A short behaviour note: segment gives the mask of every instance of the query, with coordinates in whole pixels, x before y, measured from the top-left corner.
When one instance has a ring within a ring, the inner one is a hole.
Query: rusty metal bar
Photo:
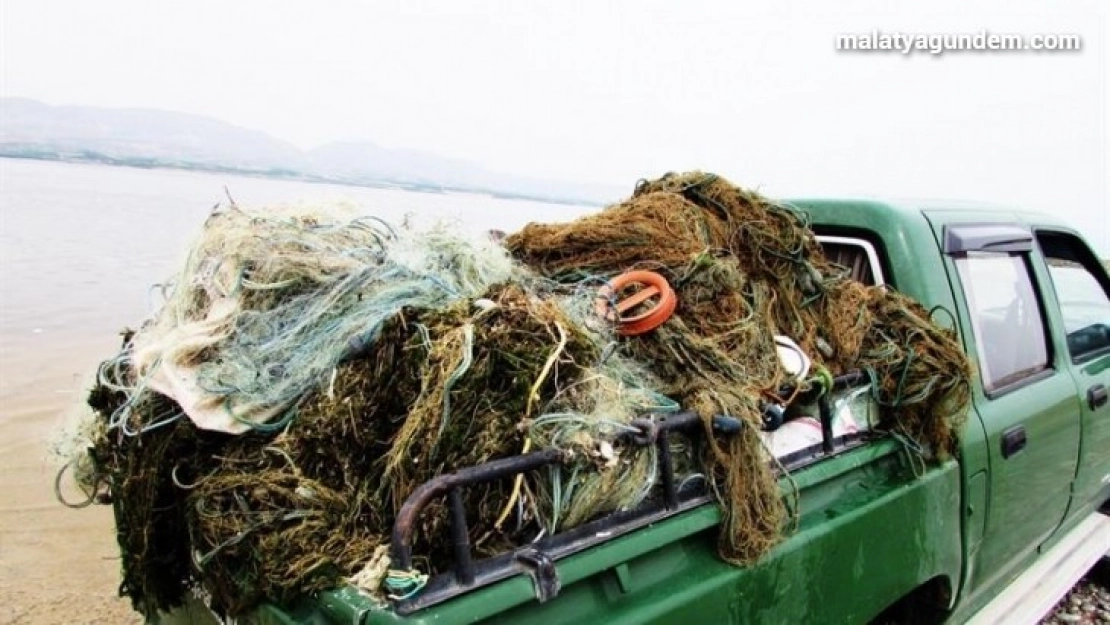
[[[833,431],[832,426],[833,414],[831,400],[827,393],[818,398],[818,404],[822,435],[822,448],[825,453],[831,453],[834,449]]]
[[[563,459],[563,452],[556,449],[548,449],[531,453],[497,460],[440,476],[424,483],[413,492],[401,507],[394,524],[391,539],[391,556],[394,569],[411,570],[412,562],[411,544],[414,527],[420,513],[429,502],[457,488],[474,484],[492,481],[559,462]]]
[[[670,450],[668,438],[664,430],[657,440],[657,446],[660,470],[666,509],[671,510],[677,508],[678,503],[677,492],[673,470],[673,463]]]
[[[450,526],[454,551],[456,574],[460,583],[466,585],[473,583],[474,579],[474,566],[470,552],[471,546],[466,518],[466,513],[462,497],[462,487],[455,487],[449,491],[448,496],[451,518]]]

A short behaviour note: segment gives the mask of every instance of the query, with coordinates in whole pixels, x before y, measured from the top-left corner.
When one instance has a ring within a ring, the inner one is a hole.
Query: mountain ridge
[[[466,160],[418,150],[386,148],[370,141],[337,141],[306,150],[259,130],[249,129],[203,115],[148,108],[112,108],[50,104],[24,97],[0,97],[0,156],[158,168],[190,169],[363,186],[398,188],[419,191],[450,191],[487,193],[495,196],[565,203],[597,205],[622,195],[620,190],[606,186],[537,179],[494,172]]]

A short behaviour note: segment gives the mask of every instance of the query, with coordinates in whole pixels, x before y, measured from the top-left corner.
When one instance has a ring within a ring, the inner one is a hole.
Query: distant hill
[[[14,146],[55,151],[62,155],[75,155],[84,152],[93,152],[109,158],[160,159],[169,163],[189,163],[199,165],[217,165],[248,170],[287,169],[302,169],[309,163],[297,147],[264,134],[202,116],[149,109],[115,109],[48,105],[24,98],[2,98],[0,102],[0,147],[9,149]]]
[[[90,162],[147,167],[166,167],[229,172],[370,186],[386,186],[428,191],[454,190],[492,193],[501,196],[590,204],[608,202],[625,194],[625,189],[533,179],[496,173],[466,161],[420,151],[388,149],[369,142],[339,142],[306,151],[264,133],[203,116],[150,109],[120,109],[74,106],[54,106],[26,98],[0,98],[0,156]]]

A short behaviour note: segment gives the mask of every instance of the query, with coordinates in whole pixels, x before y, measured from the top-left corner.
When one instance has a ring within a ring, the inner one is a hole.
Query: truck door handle
[[[1087,397],[1089,406],[1092,411],[1097,409],[1107,404],[1108,398],[1108,392],[1106,386],[1102,384],[1098,384],[1088,389]]]
[[[1010,428],[1003,432],[1001,440],[1001,452],[1004,459],[1007,459],[1026,447],[1027,440],[1024,426],[1019,425]]]

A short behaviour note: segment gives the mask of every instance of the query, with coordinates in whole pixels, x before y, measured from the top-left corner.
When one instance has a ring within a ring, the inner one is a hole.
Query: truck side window
[[[1088,356],[1110,349],[1110,296],[1104,283],[1106,275],[1098,266],[1098,261],[1086,246],[1074,237],[1063,233],[1039,232],[1037,236],[1047,262],[1052,282],[1061,311],[1070,355],[1075,360],[1081,360]]]
[[[979,360],[978,364],[984,389],[989,393],[1010,385],[1048,368],[1048,347],[1042,310],[1024,255],[986,252],[971,252],[955,260],[969,307]]]

